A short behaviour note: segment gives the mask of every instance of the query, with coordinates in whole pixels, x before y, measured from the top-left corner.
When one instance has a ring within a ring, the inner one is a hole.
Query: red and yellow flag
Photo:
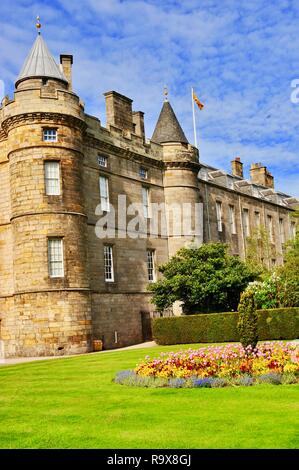
[[[204,104],[200,102],[200,101],[194,91],[193,92],[193,98],[195,102],[198,106],[201,111],[204,107]]]

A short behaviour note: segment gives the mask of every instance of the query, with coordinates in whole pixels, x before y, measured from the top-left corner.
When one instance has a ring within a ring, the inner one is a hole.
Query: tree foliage
[[[258,320],[255,303],[254,296],[254,292],[249,289],[242,293],[240,301],[238,308],[239,315],[238,324],[238,329],[240,337],[240,341],[244,348],[250,346],[254,349],[258,341],[258,328],[257,324]]]
[[[255,280],[259,273],[257,269],[245,264],[237,257],[228,254],[226,245],[221,243],[204,244],[198,248],[183,248],[165,264],[158,269],[165,276],[148,287],[153,294],[152,301],[159,312],[171,306],[176,301],[182,301],[184,313],[203,313],[233,311],[237,309],[241,293],[251,281]]]
[[[267,229],[262,225],[254,230],[251,236],[246,238],[246,262],[252,266],[257,266],[265,273],[270,269],[271,265],[271,261],[273,257],[273,249]]]
[[[277,272],[281,280],[281,285],[283,303],[282,301],[281,303],[283,307],[299,307],[299,233],[298,228],[294,239],[287,244],[286,247],[284,265],[279,268]]]

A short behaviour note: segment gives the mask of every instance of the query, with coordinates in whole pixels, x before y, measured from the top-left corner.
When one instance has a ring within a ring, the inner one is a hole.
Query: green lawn
[[[147,354],[153,356],[164,350],[183,349],[179,346],[100,353],[78,357],[0,367],[0,448],[7,448],[289,448],[299,448],[298,417],[299,387],[295,385],[282,386],[266,385],[218,389],[148,389],[132,388],[115,384],[111,381],[117,371],[132,367]]]

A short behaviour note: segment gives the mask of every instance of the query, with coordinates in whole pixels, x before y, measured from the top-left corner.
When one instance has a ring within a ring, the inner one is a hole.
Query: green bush
[[[256,310],[255,302],[254,297],[254,291],[247,290],[242,293],[238,309],[239,314],[238,319],[238,323],[237,325],[240,338],[240,341],[244,348],[250,346],[254,349],[258,341],[258,330],[257,326],[258,318]]]
[[[237,325],[239,316],[237,312],[222,313],[193,315],[174,317],[157,318],[153,320],[153,337],[156,342],[161,345],[196,343],[239,342],[239,335]],[[257,311],[258,319],[258,339],[262,341],[266,340],[295,339],[299,337],[299,307],[292,308],[283,308]]]

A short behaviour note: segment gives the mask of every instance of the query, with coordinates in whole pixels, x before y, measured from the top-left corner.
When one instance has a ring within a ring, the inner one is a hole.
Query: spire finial
[[[40,30],[42,25],[41,26],[40,20],[40,16],[37,16],[37,20],[36,27],[38,31],[38,34],[40,34]]]
[[[168,101],[168,88],[165,84],[164,86],[164,90],[163,92],[165,99],[164,97],[164,101]]]

